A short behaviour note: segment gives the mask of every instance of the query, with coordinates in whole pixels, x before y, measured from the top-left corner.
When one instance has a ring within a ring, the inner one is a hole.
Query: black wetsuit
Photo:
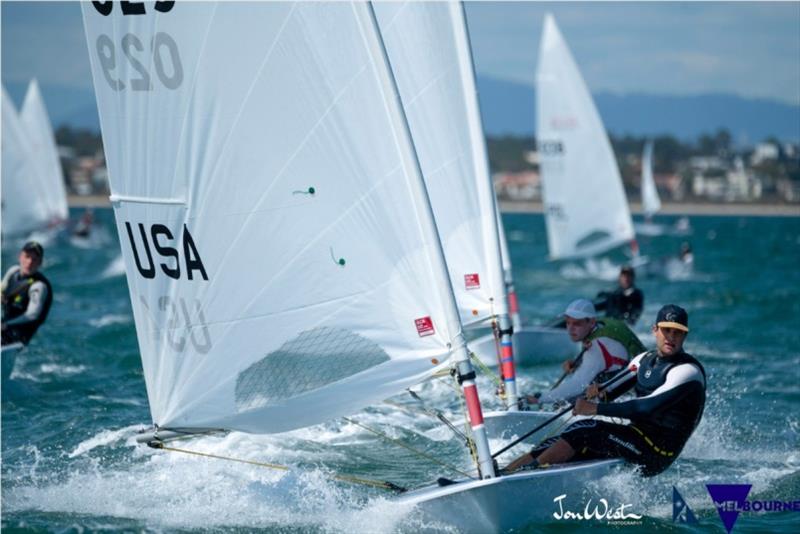
[[[627,289],[619,288],[612,292],[600,292],[594,303],[597,310],[600,311],[605,310],[605,316],[622,320],[631,325],[635,325],[643,310],[644,299],[643,292],[639,289],[633,286]]]
[[[652,476],[665,470],[677,457],[701,419],[705,403],[706,380],[704,368],[695,358],[684,352],[669,358],[660,358],[654,350],[636,357],[632,362],[639,366],[637,374],[608,393],[611,400],[634,387],[638,398],[618,403],[602,403],[598,405],[598,415],[629,419],[631,423],[626,425],[593,420],[579,421],[569,426],[561,436],[577,452],[571,461],[605,458],[621,458],[641,466],[642,475]],[[556,441],[557,437],[552,438],[533,450],[532,455],[537,456]]]
[[[49,281],[42,273],[38,272],[28,276],[22,276],[17,267],[15,272],[6,274],[6,286],[3,293],[2,314],[4,324],[25,314],[29,307],[31,286],[40,281],[46,288],[43,302],[37,316],[31,320],[24,321],[13,324],[7,324],[2,333],[2,344],[4,345],[16,342],[21,342],[27,345],[40,326],[45,322],[52,303],[52,287]]]

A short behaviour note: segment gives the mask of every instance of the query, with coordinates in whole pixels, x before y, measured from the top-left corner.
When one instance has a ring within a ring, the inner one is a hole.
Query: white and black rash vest
[[[610,392],[609,398],[615,398],[633,387],[637,395],[636,399],[618,403],[602,403],[598,405],[598,415],[626,418],[649,438],[668,450],[676,453],[680,451],[701,419],[704,409],[706,393],[706,377],[704,368],[696,358],[684,352],[667,358],[659,357],[657,351],[650,351],[637,356],[631,363],[638,366],[637,375],[624,382]]]
[[[53,295],[52,287],[49,281],[42,273],[37,272],[24,277],[20,272],[19,267],[15,266],[9,270],[3,280],[3,292],[4,296],[3,309],[3,320],[8,328],[9,337],[13,341],[22,341],[25,345],[29,342],[37,330],[45,321],[52,305]]]

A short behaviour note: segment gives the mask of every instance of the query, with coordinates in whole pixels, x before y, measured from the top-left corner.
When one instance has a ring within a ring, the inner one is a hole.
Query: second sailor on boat
[[[510,463],[501,473],[507,474],[523,468],[532,468],[552,464],[606,458],[621,458],[640,467],[643,475],[652,476],[665,470],[678,456],[702,417],[706,395],[706,374],[700,362],[682,349],[688,330],[688,313],[677,305],[665,305],[658,313],[653,329],[658,349],[638,355],[631,363],[631,367],[636,366],[636,374],[602,392],[595,383],[586,389],[586,399],[577,399],[573,411],[574,415],[619,417],[629,420],[630,424],[619,424],[596,420],[583,420],[572,424],[559,436],[550,439]],[[619,403],[609,402],[633,388],[637,398]],[[594,402],[598,398],[605,402]]]

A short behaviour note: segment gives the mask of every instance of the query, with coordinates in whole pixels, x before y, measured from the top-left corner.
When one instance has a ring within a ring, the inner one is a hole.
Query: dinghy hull
[[[458,532],[471,533],[503,532],[535,523],[556,521],[554,514],[560,510],[555,499],[566,494],[571,502],[579,498],[587,484],[613,472],[624,464],[620,459],[578,463],[519,473],[492,479],[463,481],[443,487],[431,486],[410,492],[397,499],[397,503],[415,506],[413,513],[421,514],[423,529],[435,530],[454,526]],[[589,493],[582,502],[586,502],[590,496],[596,499],[603,495]]]

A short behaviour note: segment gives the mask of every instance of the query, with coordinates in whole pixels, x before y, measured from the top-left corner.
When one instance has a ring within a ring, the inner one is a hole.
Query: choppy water
[[[2,407],[2,530],[130,530],[179,531],[195,530],[302,532],[416,532],[423,526],[414,511],[392,504],[384,491],[334,481],[327,475],[337,472],[414,487],[449,472],[350,423],[340,421],[279,436],[231,435],[199,439],[182,446],[200,451],[296,467],[291,473],[153,450],[135,444],[133,433],[150,420],[126,282],[110,210],[98,214],[105,229],[91,244],[56,235],[47,247],[46,272],[57,290],[51,316],[25,354],[20,355],[11,382],[4,384]],[[640,532],[687,530],[672,523],[672,488],[676,485],[698,518],[700,531],[725,532],[704,484],[708,483],[752,483],[751,499],[800,500],[800,329],[800,218],[693,217],[690,237],[664,236],[640,239],[641,251],[655,259],[677,253],[681,240],[691,240],[696,256],[694,271],[637,280],[646,295],[646,314],[637,329],[644,337],[658,307],[672,301],[689,309],[692,330],[686,347],[703,361],[709,374],[709,400],[703,421],[680,458],[666,473],[646,481],[626,472],[601,480],[602,494],[612,502],[631,503],[630,510],[646,516],[641,525],[615,527]],[[505,215],[523,313],[534,322],[541,322],[560,312],[569,300],[608,288],[610,283],[592,277],[603,268],[547,263],[543,218],[539,215]],[[354,418],[456,467],[470,467],[465,449],[436,421],[415,411],[416,405],[407,395],[357,414]],[[741,514],[734,532],[800,532],[800,513]],[[460,413],[447,385],[435,383],[420,390],[429,405]],[[559,373],[554,367],[536,366],[520,369],[522,383],[531,389],[551,382]],[[570,531],[593,523],[564,523],[530,526],[529,531]],[[3,243],[3,271],[15,261],[18,243]],[[612,275],[621,256],[610,267]]]

